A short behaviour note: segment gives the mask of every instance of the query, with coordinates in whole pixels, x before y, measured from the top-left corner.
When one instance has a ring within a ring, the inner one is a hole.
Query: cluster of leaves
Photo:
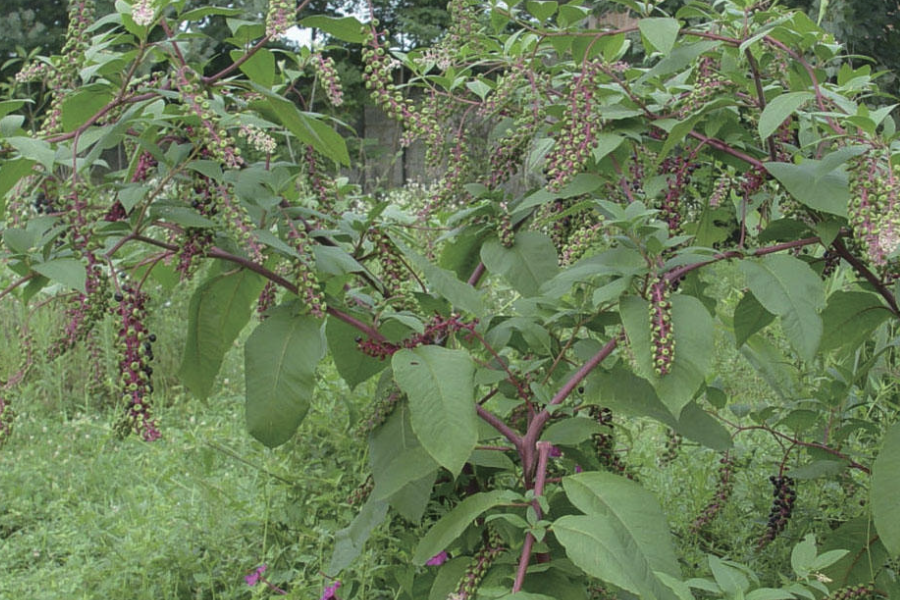
[[[896,364],[898,252],[893,181],[875,186],[872,174],[893,173],[896,131],[891,108],[866,105],[875,89],[871,73],[842,63],[842,47],[804,15],[746,0],[691,2],[670,15],[663,4],[621,0],[634,25],[591,28],[591,10],[581,2],[451,3],[448,38],[429,48],[394,53],[379,22],[301,14],[303,23],[350,43],[368,44],[366,80],[377,102],[406,127],[406,141],[423,138],[432,164],[446,167],[431,196],[412,214],[354,193],[334,175],[351,162],[346,142],[324,115],[301,110],[315,91],[297,86],[297,72],[311,57],[270,46],[289,24],[284,2],[273,3],[268,24],[229,18],[229,65],[209,72],[183,54],[193,24],[212,15],[237,16],[234,9],[139,1],[98,18],[87,18],[93,3],[76,0],[64,55],[43,62],[53,107],[38,136],[23,130],[25,98],[0,103],[0,194],[4,200],[3,259],[15,278],[1,294],[28,303],[75,297],[77,326],[91,326],[84,312],[126,291],[143,299],[152,279],[171,284],[203,272],[190,303],[180,378],[197,397],[209,396],[226,353],[259,305],[263,316],[244,346],[247,427],[269,447],[289,443],[304,418],[317,385],[316,366],[328,353],[346,384],[356,388],[380,374],[382,389],[372,415],[363,417],[374,484],[356,519],[337,535],[328,576],[340,576],[390,510],[428,531],[409,547],[412,565],[400,579],[402,594],[435,597],[582,598],[599,582],[611,593],[663,600],[692,598],[692,587],[717,597],[814,598],[859,583],[881,596],[898,597],[897,570],[884,558],[900,554],[900,512],[896,503],[900,434],[890,380]],[[812,540],[798,545],[795,578],[778,590],[757,588],[736,564],[710,557],[715,582],[683,580],[667,519],[654,495],[632,478],[610,442],[610,412],[655,419],[678,434],[722,452],[744,431],[765,430],[785,446],[778,477],[789,459],[803,464],[784,477],[829,476],[850,469],[871,475],[869,514],[836,530],[840,553],[818,560]],[[779,399],[743,427],[728,420],[730,400],[714,382],[715,328],[724,329]],[[736,260],[747,286],[730,315],[706,291],[709,266]],[[145,335],[141,310],[118,308],[132,352]],[[129,357],[126,392],[151,389],[144,365]],[[831,589],[810,575],[843,559],[872,567],[835,569]],[[523,193],[507,183],[515,170],[542,182]],[[147,415],[149,399],[144,395],[121,408]],[[129,159],[119,170],[104,160],[113,147]],[[478,140],[487,153],[503,161],[471,160]],[[414,76],[398,86],[393,71],[401,66]],[[328,69],[326,95],[336,98],[334,72]],[[780,327],[787,344],[772,344],[768,333]],[[626,61],[637,44],[643,49],[641,62]],[[429,570],[444,551],[456,558]],[[510,136],[510,127],[527,127],[528,136]],[[888,224],[877,225],[877,209],[887,211]]]

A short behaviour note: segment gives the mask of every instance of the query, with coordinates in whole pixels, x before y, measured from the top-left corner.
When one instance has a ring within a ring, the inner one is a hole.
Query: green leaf
[[[739,597],[740,594],[746,593],[750,586],[749,580],[741,571],[727,564],[717,557],[710,554],[708,558],[709,565],[718,586],[730,597]]]
[[[754,334],[766,327],[775,319],[775,315],[766,310],[749,290],[742,297],[735,309],[733,323],[736,347],[740,348]]]
[[[680,577],[680,570],[675,553],[667,519],[654,495],[640,485],[624,477],[608,472],[586,472],[563,478],[563,486],[567,496],[574,506],[590,517],[603,515],[616,521],[638,549],[652,570]]]
[[[466,556],[461,556],[452,559],[442,565],[439,569],[429,593],[428,600],[445,600],[458,589],[459,582],[466,573],[471,558]]]
[[[375,375],[388,366],[388,362],[371,357],[360,351],[356,340],[360,335],[359,330],[352,326],[334,317],[328,317],[326,324],[326,335],[330,354],[340,375],[351,389]],[[361,315],[352,315],[363,320]]]
[[[794,257],[786,255],[769,255],[758,261],[745,260],[741,262],[740,268],[747,278],[748,284],[754,295],[766,310],[781,317],[782,327],[792,346],[802,358],[810,362],[815,356],[823,331],[822,321],[817,311],[825,305],[824,284],[808,264]]]
[[[668,55],[672,50],[675,44],[681,25],[676,19],[658,17],[660,18],[646,18],[639,20],[638,25],[648,54],[655,50],[664,55]],[[651,47],[647,48],[647,42]]]
[[[730,449],[734,444],[730,433],[720,422],[698,406],[696,402],[690,402],[682,411],[678,421],[677,432],[707,447],[721,452]]]
[[[315,387],[315,370],[325,351],[325,341],[322,334],[320,321],[310,315],[293,315],[293,307],[288,306],[271,313],[253,332],[245,344],[246,415],[248,432],[268,447],[280,446],[291,438],[307,413]]]
[[[417,546],[412,561],[416,565],[423,565],[430,558],[442,551],[465,531],[477,517],[487,510],[504,502],[504,498],[509,492],[502,490],[492,491],[473,494],[465,499],[451,511],[443,516],[425,535]]]
[[[250,270],[235,270],[218,272],[199,285],[192,296],[188,311],[187,338],[178,377],[194,395],[200,398],[208,397],[225,355],[250,318],[251,306],[256,300],[264,285],[262,278]]]
[[[843,217],[847,217],[847,208],[850,198],[848,178],[846,172],[842,169],[835,169],[822,173],[819,168],[819,161],[812,159],[805,159],[800,165],[778,162],[769,162],[764,165],[769,172],[779,181],[796,200],[813,209]]]
[[[271,88],[275,82],[276,72],[275,58],[272,52],[267,49],[263,48],[257,50],[249,59],[240,65],[240,69],[252,82],[265,87]],[[230,54],[232,61],[238,61],[246,52],[238,50],[232,50]]]
[[[303,27],[317,28],[326,33],[339,40],[355,44],[361,43],[365,40],[365,36],[362,32],[362,23],[354,17],[331,17],[323,15],[314,15],[300,20],[299,24]]]
[[[422,271],[433,290],[457,307],[478,316],[484,315],[484,307],[479,292],[472,286],[458,278],[454,272],[436,266],[398,240],[394,239],[396,245],[413,265]]]
[[[52,170],[56,155],[56,151],[45,140],[26,137],[8,137],[5,141],[7,142],[20,153],[23,158],[29,159],[42,165],[48,172]]]
[[[865,292],[847,291],[836,291],[828,297],[827,306],[821,315],[825,329],[819,349],[824,352],[838,348],[844,348],[851,353],[861,344],[871,338],[872,333],[886,320],[892,315],[877,295]]]
[[[395,462],[399,455],[424,452],[411,427],[408,404],[401,400],[384,423],[369,435],[369,455],[371,470],[376,487],[382,490],[397,486],[398,481],[403,475],[404,465]],[[413,477],[386,498],[389,504],[411,522],[419,522],[427,506],[437,472],[437,464],[429,457],[431,464],[431,471],[423,470],[425,472],[417,478]]]
[[[632,593],[644,600],[674,600],[676,596],[656,579],[647,559],[621,524],[609,515],[574,516],[570,515],[556,520],[552,527],[552,532],[565,549],[569,559],[587,574]]]
[[[273,94],[265,88],[254,84],[253,88],[267,96],[268,103],[282,124],[301,142],[311,146],[318,152],[340,164],[349,165],[350,161],[346,143],[343,137],[326,124],[314,117],[301,112],[297,108],[293,103]]]
[[[661,376],[655,373],[651,351],[651,338],[649,302],[637,297],[625,297],[620,303],[620,313],[630,344],[638,363],[639,373],[653,385],[658,396],[674,416],[678,417],[683,409],[692,399],[696,391],[705,381],[706,373],[712,359],[714,344],[714,327],[712,317],[700,301],[695,297],[676,294],[671,297],[673,330],[675,341],[674,359],[669,373]]]
[[[348,527],[338,531],[334,538],[334,549],[328,567],[328,572],[335,575],[351,564],[359,555],[362,551],[366,542],[375,528],[385,520],[388,510],[387,502],[375,501],[369,498],[360,511]]]
[[[758,126],[759,135],[764,140],[768,138],[780,127],[783,122],[793,114],[796,110],[806,102],[816,96],[810,92],[793,92],[779,95],[770,101],[760,116]]]
[[[44,276],[53,281],[58,282],[75,289],[82,293],[85,293],[86,276],[86,267],[82,262],[76,259],[68,258],[57,259],[31,265],[32,270]]]
[[[496,237],[490,239],[482,246],[481,257],[488,271],[501,275],[519,292],[524,296],[529,297],[537,295],[542,284],[555,276],[559,272],[556,250],[549,237],[539,232],[521,232],[516,235],[514,245],[510,248],[504,247]]]
[[[578,417],[570,417],[553,423],[545,430],[540,439],[554,444],[566,446],[575,446],[591,438],[593,434],[605,432],[606,428],[598,423],[595,419]]]
[[[1,170],[0,168],[0,213],[5,213],[5,196],[21,179],[31,173],[34,165],[36,161],[25,158],[16,159],[4,162]]]
[[[74,131],[113,100],[113,95],[106,87],[102,86],[82,90],[66,96],[61,108],[61,116],[63,131],[68,132]]]
[[[551,17],[558,10],[558,2],[554,1],[535,1],[529,0],[525,2],[526,9],[538,22],[542,22]]]
[[[897,557],[900,553],[900,497],[900,423],[895,423],[887,432],[884,437],[884,443],[872,467],[872,479],[870,493],[875,526],[882,542],[892,557]]]
[[[854,584],[871,582],[871,565],[883,565],[888,559],[888,552],[876,533],[871,518],[867,515],[849,520],[832,532],[826,539],[821,549],[825,553],[835,550],[849,550],[849,553],[827,568],[822,569],[823,574],[834,580],[834,587],[842,587]]]
[[[436,461],[455,475],[459,473],[478,441],[478,422],[474,402],[474,364],[468,353],[462,350],[452,350],[437,346],[421,346],[412,350],[404,349],[395,353],[391,359],[395,381],[408,396],[412,426],[420,442]]]
[[[394,456],[390,463],[377,481],[371,495],[376,500],[386,500],[409,484],[437,471],[438,465],[421,445],[408,449]]]

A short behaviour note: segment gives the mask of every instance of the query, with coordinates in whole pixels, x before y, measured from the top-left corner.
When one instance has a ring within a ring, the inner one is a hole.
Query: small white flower
[[[153,4],[153,0],[137,0],[135,4],[132,7],[132,17],[136,24],[142,26],[148,26],[153,23],[155,15],[155,10]]]

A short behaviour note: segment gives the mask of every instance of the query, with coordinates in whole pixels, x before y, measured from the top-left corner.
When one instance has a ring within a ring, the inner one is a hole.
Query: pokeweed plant
[[[96,16],[91,0],[72,0],[64,54],[25,64],[17,82],[44,95],[0,102],[0,194],[4,213],[3,259],[12,276],[0,296],[38,305],[62,301],[67,322],[51,357],[75,345],[103,317],[119,322],[122,428],[153,441],[166,433],[152,413],[152,280],[175,285],[202,274],[190,304],[180,378],[196,397],[209,396],[223,358],[258,306],[263,316],[244,345],[247,430],[268,447],[290,442],[316,388],[316,366],[327,354],[351,388],[379,377],[370,412],[358,425],[368,444],[372,483],[359,492],[360,514],[335,539],[328,577],[340,577],[389,510],[428,527],[397,576],[404,597],[584,598],[597,593],[665,600],[703,594],[746,598],[900,596],[893,556],[900,554],[900,432],[889,382],[895,369],[900,206],[894,168],[898,138],[890,106],[876,105],[875,75],[802,14],[751,0],[693,1],[671,13],[664,2],[615,1],[631,20],[620,28],[597,25],[587,2],[449,2],[454,25],[436,46],[399,54],[378,22],[306,14],[307,5],[272,0],[265,24],[244,20],[230,7],[187,8],[186,0],[118,2],[114,13]],[[768,527],[760,527],[760,549],[783,531],[805,478],[838,477],[850,469],[870,476],[868,507],[826,541],[838,553],[816,563],[815,543],[803,542],[791,585],[754,590],[738,565],[710,557],[715,582],[683,579],[666,513],[615,447],[614,414],[655,419],[675,433],[726,454],[715,499],[693,523],[697,532],[714,519],[730,495],[732,438],[748,431],[766,431],[784,448]],[[338,105],[342,96],[333,65],[319,54],[281,50],[269,44],[297,21],[362,48],[365,83],[376,105],[404,126],[404,142],[422,141],[437,181],[429,198],[407,216],[339,184],[338,169],[353,165],[339,123],[304,109],[316,90],[297,87],[297,75],[311,63],[321,95]],[[730,421],[713,369],[715,329],[724,331],[771,386],[775,401],[754,414],[752,426]],[[228,17],[231,64],[217,73],[188,60],[193,24],[214,15]],[[732,315],[705,292],[712,266],[735,261],[747,283]],[[22,369],[7,378],[0,397],[0,443],[12,433],[15,387],[37,355],[29,349]],[[46,104],[40,122],[26,122],[27,106],[38,100]],[[769,342],[776,318],[787,345]]]

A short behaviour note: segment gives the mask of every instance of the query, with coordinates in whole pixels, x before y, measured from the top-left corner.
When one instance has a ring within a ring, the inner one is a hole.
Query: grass
[[[355,437],[349,415],[360,399],[338,383],[324,385],[293,442],[271,451],[251,438],[243,425],[242,354],[230,352],[221,372],[217,395],[203,402],[190,398],[174,378],[182,340],[184,297],[154,309],[152,327],[158,334],[154,372],[155,404],[163,439],[148,445],[134,436],[119,440],[113,430],[119,412],[114,405],[115,390],[94,376],[94,358],[83,344],[54,362],[37,362],[25,382],[9,395],[17,414],[12,437],[0,452],[0,598],[85,598],[186,599],[250,598],[264,587],[249,588],[242,577],[261,564],[269,565],[265,576],[272,584],[291,588],[291,597],[317,597],[328,580],[318,572],[330,555],[334,532],[350,523],[356,510],[344,500],[363,478],[362,442]],[[22,316],[8,303],[0,313],[6,334],[0,343],[6,378],[19,360],[15,324]],[[94,340],[101,369],[109,373],[114,366],[112,327],[105,322]],[[32,318],[36,349],[50,341],[54,316],[45,310]],[[359,561],[361,569],[374,568],[374,548]],[[325,365],[325,380],[336,381],[338,377]]]

